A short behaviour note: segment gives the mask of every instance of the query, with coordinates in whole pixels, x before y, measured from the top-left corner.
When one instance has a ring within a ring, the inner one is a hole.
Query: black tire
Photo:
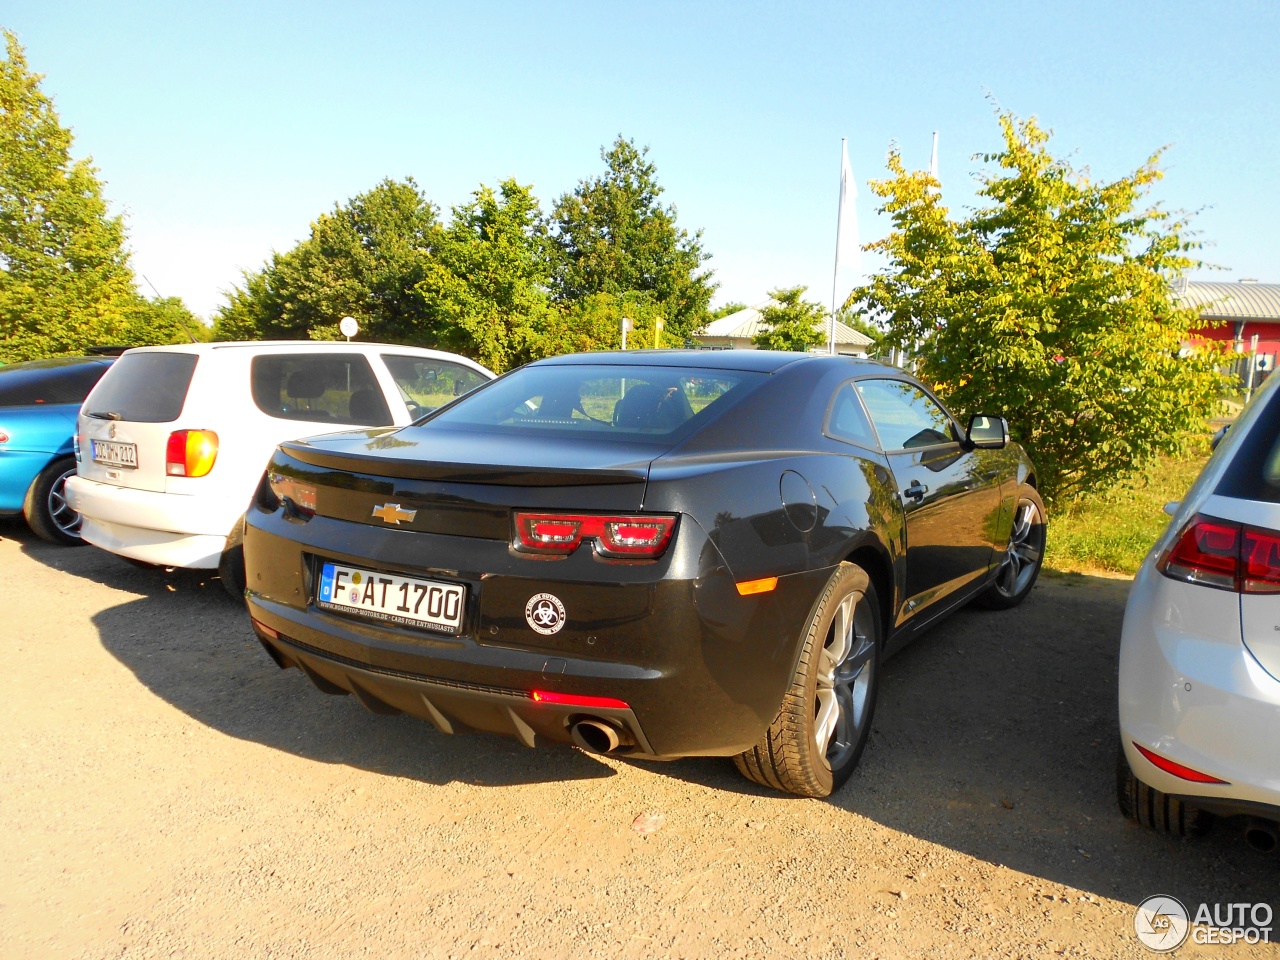
[[[1042,565],[1046,541],[1046,512],[1038,492],[1029,485],[1022,489],[1014,515],[1014,520],[1005,553],[992,584],[976,598],[976,604],[991,609],[1010,609],[1020,604],[1031,591],[1037,579]]]
[[[228,537],[226,546],[221,556],[218,568],[220,580],[228,595],[241,604],[245,604],[246,577],[243,546],[243,531],[244,521],[243,517],[237,521]]]
[[[35,534],[46,541],[66,546],[84,546],[85,542],[80,535],[81,517],[66,503],[64,489],[66,479],[76,473],[74,457],[64,457],[53,461],[44,468],[29,487],[24,502],[23,512],[26,522]]]
[[[755,747],[733,758],[740,772],[757,783],[802,796],[818,798],[828,796],[849,778],[864,750],[871,729],[878,686],[882,632],[876,592],[865,571],[855,564],[843,562],[828,582],[805,633],[799,660],[792,680],[776,716]]]
[[[1128,763],[1123,746],[1119,746],[1117,752],[1116,780],[1117,800],[1121,813],[1127,818],[1155,831],[1177,836],[1203,836],[1209,829],[1214,819],[1211,814],[1152,788],[1137,778]]]

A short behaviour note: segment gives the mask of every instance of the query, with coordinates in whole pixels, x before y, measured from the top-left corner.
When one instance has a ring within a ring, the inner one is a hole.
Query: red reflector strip
[[[252,627],[256,630],[270,639],[278,639],[280,635],[279,632],[257,620],[255,618],[251,618]]]
[[[530,693],[530,698],[536,702],[590,708],[617,709],[629,709],[629,705],[624,701],[614,698],[584,695],[577,695],[535,690]]]
[[[1136,742],[1133,742],[1134,747],[1149,761],[1158,768],[1181,779],[1199,783],[1229,785],[1229,782],[1195,770],[1162,757],[1147,749]]]

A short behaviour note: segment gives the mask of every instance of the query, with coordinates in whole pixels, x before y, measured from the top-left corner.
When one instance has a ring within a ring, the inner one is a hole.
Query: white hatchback
[[[82,539],[137,563],[186,568],[218,568],[230,593],[243,594],[240,522],[274,448],[283,441],[354,427],[399,427],[495,377],[490,371],[465,357],[433,350],[382,344],[306,341],[192,344],[127,350],[87,397],[78,417],[76,443],[77,475],[66,480],[67,499],[82,516]]]
[[[1277,375],[1265,384],[1219,445],[1174,514],[1172,522],[1145,559],[1130,590],[1123,626],[1119,668],[1119,715],[1122,749],[1117,772],[1118,801],[1125,815],[1155,829],[1181,835],[1203,832],[1214,817],[1239,818],[1249,844],[1265,852],[1278,851],[1280,812],[1280,379]]]

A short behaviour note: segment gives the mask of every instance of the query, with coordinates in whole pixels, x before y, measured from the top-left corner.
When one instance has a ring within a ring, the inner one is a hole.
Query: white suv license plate
[[[136,444],[114,441],[91,440],[91,457],[94,462],[106,465],[136,469],[138,465]]]
[[[466,596],[466,587],[454,584],[377,572],[326,562],[322,566],[317,592],[317,602],[320,607],[357,613],[375,619],[452,634],[460,633]]]

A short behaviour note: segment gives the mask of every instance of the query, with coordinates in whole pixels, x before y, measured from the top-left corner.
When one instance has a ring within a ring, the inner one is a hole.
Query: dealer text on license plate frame
[[[96,463],[114,467],[120,467],[128,469],[138,469],[137,444],[118,441],[91,440],[91,459]]]
[[[322,560],[316,591],[316,604],[325,609],[452,635],[460,634],[466,603],[466,587],[454,583],[373,571]]]

